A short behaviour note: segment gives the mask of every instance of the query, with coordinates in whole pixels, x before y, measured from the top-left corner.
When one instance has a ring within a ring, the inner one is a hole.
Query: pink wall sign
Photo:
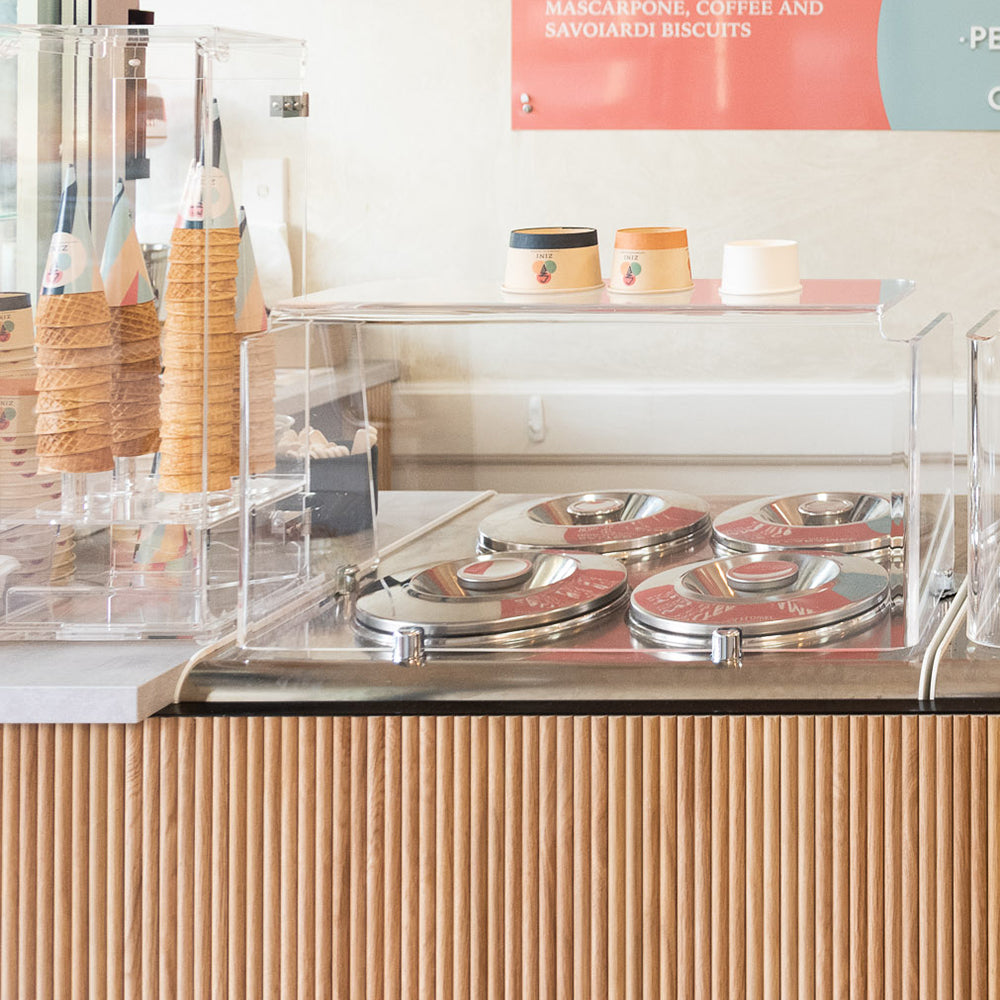
[[[516,129],[1000,129],[1000,26],[1000,15],[987,0],[512,0],[512,127]]]

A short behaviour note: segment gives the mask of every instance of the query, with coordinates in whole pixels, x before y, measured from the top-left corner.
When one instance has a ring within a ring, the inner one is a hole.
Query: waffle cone
[[[159,377],[162,370],[162,362],[159,356],[145,360],[133,361],[126,365],[120,365],[115,376],[117,381],[143,381]]]
[[[204,267],[207,263],[210,268],[220,265],[232,266],[238,259],[238,249],[223,247],[209,249],[207,256],[204,248],[195,246],[180,246],[171,248],[167,264],[170,268],[180,265]]]
[[[159,446],[159,435],[157,431],[150,431],[136,438],[118,442],[113,442],[112,447],[113,454],[118,457],[135,457],[156,452]]]
[[[161,394],[161,406],[202,406],[203,401],[207,401],[214,417],[216,412],[215,407],[232,405],[233,399],[233,391],[229,385],[203,387],[199,386],[168,386]]]
[[[36,412],[51,412],[62,409],[68,409],[109,400],[112,396],[112,385],[110,381],[96,383],[94,385],[62,390],[44,390],[39,392],[36,402]]]
[[[67,432],[87,432],[108,427],[111,419],[110,404],[104,403],[58,413],[43,413],[38,415],[36,422],[36,434],[41,435],[58,435]]]
[[[121,391],[121,385],[116,386],[111,395],[111,405],[133,405],[143,407],[155,407],[158,411],[160,388],[158,384],[151,388],[141,386],[137,392]]]
[[[170,246],[207,243],[211,246],[229,246],[234,245],[238,247],[240,236],[238,227],[191,228],[178,226],[173,229]]]
[[[110,331],[115,344],[128,344],[158,338],[160,333],[160,325],[155,304],[151,301],[140,303],[111,307],[111,316]]]
[[[109,347],[113,344],[111,330],[107,321],[86,326],[62,327],[35,326],[35,343],[40,346],[63,349],[80,349]]]
[[[164,389],[168,386],[196,386],[235,385],[236,372],[227,368],[218,369],[210,366],[206,371],[201,365],[190,367],[174,366],[165,371],[163,381]]]
[[[159,406],[156,402],[141,401],[143,402],[115,402],[110,404],[110,417],[113,428],[117,430],[122,425],[136,427],[136,437],[139,430],[147,430],[159,426]],[[118,437],[124,436],[119,432]]]
[[[231,485],[231,477],[225,472],[210,472],[203,483],[201,474],[171,474],[161,472],[159,480],[159,488],[162,492],[173,493],[196,493],[206,491],[214,492],[229,489]]]
[[[36,385],[39,392],[50,390],[65,390],[94,385],[110,381],[112,374],[112,366],[99,366],[80,368],[56,368],[43,370],[38,373]]]
[[[108,366],[115,363],[115,352],[111,346],[74,349],[65,349],[52,347],[38,346],[36,353],[36,360],[39,367],[43,369],[64,368],[82,368],[98,366]]]
[[[177,334],[235,334],[235,313],[232,309],[228,313],[213,315],[178,315],[172,314],[168,311],[164,327],[164,338],[173,343]]]
[[[35,326],[52,327],[81,327],[110,322],[110,315],[108,305],[103,290],[88,292],[82,292],[59,295],[40,295],[35,312]]]
[[[156,337],[138,341],[121,343],[117,346],[119,364],[125,366],[130,366],[141,361],[160,360],[160,339],[158,335]]]
[[[198,275],[196,279],[188,280],[174,279],[168,286],[164,295],[164,302],[168,311],[177,303],[203,302],[207,300],[232,299],[234,303],[237,293],[236,278],[224,273],[217,273],[212,269],[206,281],[205,275]]]
[[[52,455],[46,458],[46,463],[48,467],[56,471],[74,473],[100,472],[112,469],[114,464],[112,452],[108,445],[91,451]]]
[[[37,454],[41,457],[59,456],[99,450],[110,446],[110,434],[106,427],[89,430],[72,430],[61,433],[37,435],[36,444]]]
[[[206,278],[210,281],[235,281],[238,274],[238,264],[236,260],[211,261],[207,269],[204,263],[188,262],[176,262],[170,265],[166,293],[177,286],[194,286],[200,288],[203,295]],[[188,298],[183,287],[174,297],[178,299]]]
[[[175,317],[184,316],[194,316],[198,317],[228,315],[235,315],[235,295],[226,294],[218,297],[212,297],[207,299],[197,298],[169,299],[166,309],[168,314]]]

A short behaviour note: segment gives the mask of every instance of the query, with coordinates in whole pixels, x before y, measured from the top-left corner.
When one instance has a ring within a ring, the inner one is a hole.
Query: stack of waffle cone
[[[63,472],[91,472],[109,470],[113,465],[111,426],[112,412],[111,382],[115,363],[109,310],[103,289],[92,291],[40,296],[36,315],[36,348],[38,400],[36,406],[37,453],[46,467]]]
[[[169,492],[191,492],[226,489],[238,468],[238,340],[235,323],[236,280],[239,242],[239,228],[195,229],[176,227],[171,241],[165,299],[166,314],[163,331],[163,387],[160,404],[160,489]]]
[[[276,351],[274,333],[268,333],[255,339],[248,351],[248,364],[249,412],[248,421],[249,429],[248,452],[249,470],[251,474],[266,472],[274,468],[276,462],[275,447],[275,410],[274,406]]]
[[[160,326],[154,301],[118,305],[111,308],[111,332],[115,350],[116,370],[111,395],[111,417],[112,451],[115,456],[132,457],[155,452],[159,447],[160,404]]]

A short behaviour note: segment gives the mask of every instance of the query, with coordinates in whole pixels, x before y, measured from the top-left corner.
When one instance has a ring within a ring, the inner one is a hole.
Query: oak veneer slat
[[[212,868],[213,784],[213,719],[199,717],[195,722],[196,737],[195,770],[194,829],[194,996],[207,997],[211,995],[214,977],[213,962],[213,872]]]
[[[709,918],[711,930],[711,996],[717,1000],[725,1000],[729,995],[730,950],[729,945],[729,840],[731,819],[729,809],[729,720],[724,717],[711,718],[710,789],[709,797],[711,805],[710,842],[711,904]]]
[[[988,777],[987,719],[977,715],[970,720],[970,930],[969,954],[971,959],[969,994],[971,1000],[988,1000],[988,933],[987,916],[989,871],[988,864],[988,838],[989,816],[987,803]]]
[[[885,792],[884,771],[884,725],[882,717],[872,717],[866,721],[866,758],[865,783],[867,799],[866,871],[866,922],[867,928],[865,981],[869,1000],[884,1000],[885,935],[884,912],[884,796]]]
[[[435,997],[439,1000],[451,1000],[453,993],[455,927],[453,923],[455,878],[454,861],[454,718],[441,717],[436,720],[436,757],[435,824],[436,846],[435,879]]]
[[[227,957],[229,942],[229,809],[229,727],[232,720],[217,717],[212,720],[211,734],[212,746],[211,771],[211,846],[209,855],[211,863],[211,959],[212,972],[210,979],[213,1000],[220,1000],[229,994],[229,963]]]
[[[694,718],[681,716],[677,721],[677,873],[676,879],[677,899],[677,995],[680,1000],[692,1000],[695,995],[695,925],[696,915],[694,885],[695,877],[695,771],[696,767]]]
[[[178,993],[177,975],[178,899],[176,888],[178,865],[178,745],[176,720],[160,720],[159,745],[160,797],[159,808],[159,858],[158,965],[159,989],[161,997],[176,997]],[[101,728],[94,726],[95,733]]]
[[[436,811],[435,791],[436,747],[435,718],[420,718],[419,723],[419,935],[420,963],[418,974],[418,987],[421,998],[434,996],[436,970],[435,941],[435,887]]]
[[[85,994],[90,1000],[105,1000],[107,994],[106,971],[108,962],[107,947],[107,897],[108,857],[107,824],[108,789],[107,752],[107,726],[89,726],[88,797],[88,905],[87,909],[88,965],[88,978]],[[161,879],[157,884],[171,884]]]
[[[108,792],[107,814],[108,874],[105,897],[107,910],[106,929],[107,966],[105,972],[106,992],[110,1000],[120,1000],[124,995],[124,947],[125,937],[124,902],[125,898],[124,881],[125,860],[124,845],[125,805],[125,725],[108,725],[107,754]],[[47,778],[43,778],[46,733],[51,731],[51,726],[38,727],[39,750],[38,811],[38,846],[50,849],[49,826],[43,833],[43,812],[50,817],[51,786],[46,786]],[[47,920],[48,907],[38,905],[38,953],[41,960],[42,926]],[[36,985],[39,997],[49,995],[40,982]],[[177,949],[175,943],[173,954],[175,962]],[[173,898],[177,900],[177,892],[172,891]],[[39,884],[39,899],[42,890]]]
[[[851,931],[851,917],[850,898],[851,890],[850,807],[852,793],[850,761],[851,747],[850,719],[845,716],[832,718],[832,951],[833,995],[836,1000],[847,997],[850,993]]]
[[[796,899],[797,923],[797,983],[798,995],[801,1000],[815,1000],[816,934],[815,920],[816,874],[815,842],[817,829],[816,812],[815,763],[816,758],[815,719],[808,717],[798,717],[797,722],[797,844],[797,895]]]
[[[349,936],[350,962],[350,994],[352,998],[364,998],[366,989],[366,935],[367,902],[366,897],[367,875],[367,738],[368,718],[355,717],[350,720],[350,870],[349,874],[350,896]]]
[[[953,995],[957,998],[969,998],[971,994],[971,867],[971,800],[970,777],[971,766],[970,751],[970,720],[968,716],[957,716],[952,719],[953,733],[952,776],[953,799],[952,803],[953,857],[952,900],[953,954]]]
[[[89,849],[90,831],[89,798],[90,769],[89,764],[89,726],[75,723],[72,727],[72,817],[73,839],[72,845],[71,894],[72,907],[71,922],[72,961],[71,1000],[86,1000],[89,984],[89,934],[88,923],[89,893]],[[155,885],[156,843],[149,847],[153,859],[144,859],[144,878],[150,870],[155,874],[146,884]],[[144,943],[153,959],[152,988],[148,993],[150,1000],[156,1000],[155,981],[155,938],[150,949],[148,937],[144,934]],[[143,916],[145,920],[148,907],[144,898]],[[156,894],[154,889],[152,909],[155,909]],[[147,806],[147,817],[151,809]],[[144,960],[144,978],[146,973]]]
[[[710,997],[712,989],[712,739],[712,719],[708,717],[696,717],[694,721],[695,772],[694,883],[694,970],[695,990],[697,997]]]
[[[764,721],[760,716],[747,719],[746,752],[746,774],[745,779],[747,811],[746,854],[747,881],[746,894],[746,945],[747,965],[746,996],[752,1000],[763,1000],[764,996],[764,774]]]
[[[246,847],[245,937],[246,941],[245,966],[246,996],[252,1000],[263,1000],[264,900],[264,833],[265,829],[264,810],[265,766],[264,760],[265,724],[262,717],[249,717],[245,720],[246,746],[246,774],[245,783],[246,819],[244,835]],[[317,942],[317,953],[322,955],[322,944]],[[325,723],[333,724],[327,718],[320,722]]]
[[[780,996],[782,987],[781,948],[782,943],[781,906],[781,725],[779,718],[765,717],[763,724],[763,906],[762,914],[764,979],[763,996],[769,999]]]
[[[488,950],[489,930],[487,910],[488,890],[488,799],[489,737],[487,719],[476,717],[471,720],[470,743],[470,921],[470,992],[472,997],[485,998],[488,994]]]
[[[263,744],[263,892],[262,988],[265,1000],[281,994],[281,929],[282,789],[282,743],[281,718],[268,716],[264,721]],[[349,844],[334,842],[334,858],[346,861],[349,857]],[[345,914],[342,921],[334,921],[334,931],[346,933],[350,922]],[[345,826],[349,824],[349,800],[340,812]],[[341,956],[344,970],[349,967],[346,953]],[[349,762],[349,752],[345,749],[343,759],[346,766]],[[341,995],[347,996],[346,989]]]
[[[626,722],[623,716],[609,718],[608,729],[608,842],[607,856],[608,912],[606,931],[608,938],[608,997],[626,997],[626,962],[625,958],[626,888],[625,866],[626,848]]]
[[[469,998],[471,991],[471,893],[470,886],[471,850],[471,721],[468,715],[455,720],[454,747],[454,766],[455,802],[454,806],[453,925],[454,932],[453,949],[453,995],[457,998]],[[537,773],[530,780],[537,793]],[[524,936],[529,937],[529,930],[525,927]],[[525,777],[526,787],[530,777]]]
[[[728,872],[728,991],[725,995],[731,997],[745,996],[747,975],[746,937],[747,932],[746,903],[748,872],[746,848],[747,841],[746,818],[746,757],[747,719],[730,717],[728,729],[728,798],[729,834],[727,868]]]
[[[505,794],[504,813],[504,995],[507,1000],[520,1000],[524,995],[523,989],[522,924],[521,909],[523,816],[522,805],[524,797],[523,778],[523,718],[509,716],[505,721],[504,746]]]
[[[867,934],[866,930],[867,880],[867,831],[866,814],[867,795],[866,786],[867,764],[867,726],[864,717],[851,717],[849,721],[850,733],[849,767],[850,799],[848,836],[850,863],[850,886],[849,890],[850,924],[849,980],[852,997],[865,997],[867,986]]]
[[[176,888],[177,912],[176,977],[178,996],[194,996],[195,934],[195,843],[194,838],[195,816],[195,762],[197,754],[196,720],[192,718],[180,718],[176,724],[178,780],[177,816],[178,832],[177,847],[178,855]],[[136,796],[130,795],[126,802],[126,812],[129,802]],[[249,993],[251,997],[260,997],[260,993]]]
[[[673,716],[659,719],[659,745],[660,749],[659,772],[660,821],[659,834],[659,952],[660,960],[659,969],[660,997],[664,1000],[673,1000],[677,995],[677,734],[677,720]]]
[[[280,789],[280,884],[278,905],[280,916],[280,968],[279,979],[282,997],[295,998],[299,980],[298,971],[299,948],[298,943],[298,853],[297,846],[300,835],[298,824],[298,807],[300,762],[298,757],[299,729],[303,720],[292,717],[283,717],[280,721],[281,772]],[[352,820],[355,805],[352,798]],[[352,758],[355,749],[352,744]]]
[[[401,915],[400,898],[401,874],[402,782],[401,766],[402,730],[400,717],[390,717],[385,720],[385,819],[383,852],[385,877],[385,905],[383,938],[384,944],[383,978],[386,1000],[401,1000]],[[325,854],[329,836],[317,828],[317,849]],[[317,917],[318,930],[322,928],[325,914],[318,910]],[[328,884],[325,873],[319,885]],[[322,972],[318,964],[317,977]]]
[[[298,950],[297,979],[297,993],[300,998],[314,997],[316,953],[317,865],[316,827],[319,820],[317,813],[317,751],[318,747],[317,718],[305,717],[299,720],[297,753],[298,791],[297,826],[298,833],[297,856],[297,902],[296,935]]]
[[[55,875],[55,808],[57,800],[55,781],[56,759],[56,734],[54,725],[38,726],[37,751],[38,759],[37,798],[36,890],[34,896],[37,913],[35,928],[34,982],[39,997],[54,996],[54,937]],[[124,991],[124,933],[118,960],[119,992]],[[124,927],[124,887],[122,887],[117,916],[120,926]],[[121,782],[124,787],[124,745],[122,745]],[[124,814],[121,823],[124,837]],[[124,864],[120,870],[124,875]]]
[[[623,867],[625,880],[625,967],[626,997],[640,997],[642,989],[642,813],[643,809],[642,796],[642,718],[629,716],[625,721],[625,800],[624,804],[625,822],[625,854]]]
[[[557,830],[556,783],[557,726],[555,718],[543,717],[539,719],[539,751],[538,894],[539,899],[538,926],[539,947],[538,958],[539,975],[538,996],[544,1000],[555,1000],[557,977],[556,952],[556,844]]]
[[[818,1000],[833,1000],[833,943],[834,937],[833,904],[833,861],[834,847],[833,802],[834,773],[833,762],[833,719],[828,716],[819,716],[815,721],[815,861],[815,874],[816,882],[814,911],[815,953],[815,995]]]
[[[367,721],[366,772],[366,857],[365,966],[365,996],[370,1000],[385,1000],[385,940],[386,888],[384,863],[385,817],[385,757],[386,747],[384,718],[373,717]],[[302,897],[303,882],[300,876],[300,914],[304,913],[311,921],[314,910],[314,900],[309,897],[304,908]],[[312,926],[304,927],[300,917],[300,937],[304,929],[312,936]],[[300,834],[306,816],[300,810]],[[300,741],[300,759],[306,741]],[[310,969],[306,981],[311,981],[314,972]]]
[[[419,785],[420,739],[418,719],[406,716],[402,721],[401,772],[402,785],[401,848],[401,941],[402,945],[401,964],[401,995],[406,998],[418,995],[420,908],[419,863],[420,807]]]
[[[25,725],[20,727],[19,742],[17,861],[19,885],[16,900],[3,894],[0,905],[16,915],[17,939],[15,958],[17,966],[17,996],[23,1000],[32,1000],[39,996],[35,979],[36,924],[40,915],[36,909],[38,818],[38,727]],[[105,878],[91,885],[91,919],[101,922],[105,930],[101,942],[102,957],[107,958],[106,919],[106,844],[107,830],[104,826],[105,858],[101,859]],[[104,790],[103,798],[92,799],[91,816],[104,818],[107,805],[107,775],[106,760],[100,763],[104,766],[104,779],[96,785]],[[93,974],[101,979],[94,983],[93,997],[107,997],[106,968],[95,962],[92,966]],[[13,846],[9,845],[4,849],[13,851]],[[94,899],[99,890],[100,900]]]
[[[949,1000],[953,997],[954,951],[953,925],[950,915],[953,904],[953,882],[954,874],[953,851],[953,719],[945,716],[937,718],[936,777],[936,848],[936,882],[937,944],[936,955],[938,1000]]]
[[[919,812],[918,847],[919,851],[918,876],[920,890],[918,911],[920,919],[919,938],[919,1000],[933,1000],[937,995],[937,875],[936,818],[937,734],[936,719],[932,717],[920,717],[918,724]]]
[[[642,835],[641,865],[642,871],[642,1000],[658,1000],[660,985],[660,826],[661,818],[660,795],[660,726],[657,717],[642,718],[642,808],[641,813]],[[578,866],[577,879],[581,881],[589,876],[584,854]],[[580,775],[580,767],[575,772]]]
[[[920,849],[919,842],[920,820],[919,781],[920,759],[918,718],[905,715],[900,721],[901,737],[901,829],[900,844],[901,852],[900,877],[901,881],[900,902],[902,914],[901,949],[901,987],[898,995],[904,1000],[917,1000],[920,988],[920,872],[919,867]]]
[[[19,884],[19,778],[20,734],[18,725],[0,725],[0,838],[0,951],[0,995],[16,998],[18,991],[18,922]]]
[[[780,885],[781,997],[790,999],[798,996],[798,817],[799,760],[798,745],[798,725],[795,717],[782,717],[780,721],[781,763],[780,824],[779,842],[780,860]]]
[[[488,721],[488,764],[487,863],[487,1000],[502,1000],[504,992],[504,856],[505,742],[504,719],[492,716]]]
[[[885,996],[891,998],[901,997],[903,990],[902,963],[903,955],[902,938],[903,912],[901,907],[903,842],[902,837],[902,801],[903,787],[901,718],[890,717],[885,720],[882,767],[884,775],[884,822],[883,826],[884,890],[884,984]]]
[[[608,995],[608,825],[609,821],[608,800],[609,760],[608,756],[609,720],[606,715],[591,719],[590,748],[590,936],[590,992],[594,1000]]]
[[[73,823],[73,734],[71,725],[56,725],[55,730],[54,812],[54,855],[53,954],[53,992],[56,997],[67,998],[71,996],[72,946],[72,911],[71,898]],[[142,772],[142,728],[138,726],[133,730],[136,734],[129,747],[127,762],[134,792],[129,798],[131,808],[126,818],[127,853],[128,857],[126,892],[128,901],[127,926],[141,928],[142,908],[141,860],[142,854],[141,776]],[[126,997],[141,997],[141,934],[132,934],[126,940]]]
[[[1000,1000],[1000,824],[994,821],[989,823],[987,838],[987,862],[989,872],[987,890],[987,979],[989,1000]],[[989,817],[996,817],[1000,812],[1000,717],[992,716],[987,719],[987,809]]]

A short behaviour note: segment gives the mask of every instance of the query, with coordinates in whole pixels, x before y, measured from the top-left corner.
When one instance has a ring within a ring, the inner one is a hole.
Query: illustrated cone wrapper
[[[66,171],[57,224],[50,246],[35,318],[39,390],[45,389],[49,409],[37,438],[37,452],[46,467],[63,472],[98,472],[113,468],[112,433],[109,418],[113,365],[109,364],[113,345],[110,324],[111,317],[85,211],[77,203],[76,169],[71,164]],[[86,402],[80,403],[77,390],[87,385]]]
[[[274,468],[276,462],[275,447],[275,420],[274,407],[276,350],[273,334],[267,332],[268,320],[248,227],[245,209],[241,205],[239,213],[240,247],[238,263],[236,310],[236,329],[241,336],[264,333],[247,346],[249,400],[244,401],[249,410],[248,460],[250,474],[265,472]]]
[[[125,193],[124,182],[118,180],[101,267],[101,273],[111,314],[110,328],[114,355],[111,420],[112,452],[115,457],[136,456],[156,451],[159,445],[160,357],[160,327],[152,288],[134,226],[132,212]]]
[[[228,489],[238,468],[238,335],[236,331],[236,296],[240,237],[216,101],[212,105],[212,128],[199,158],[191,164],[170,246],[166,286],[163,337],[163,392],[160,410],[160,490],[183,493]]]

